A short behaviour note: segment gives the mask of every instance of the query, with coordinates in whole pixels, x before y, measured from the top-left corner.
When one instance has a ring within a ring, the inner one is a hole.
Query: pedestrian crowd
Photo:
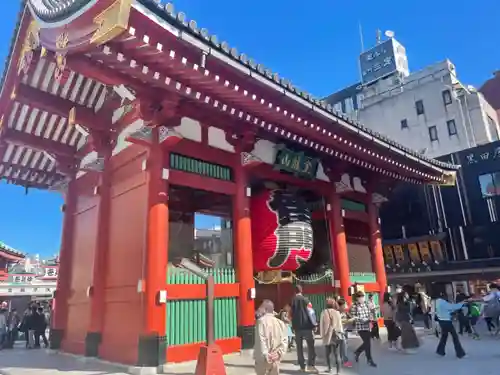
[[[354,350],[354,361],[359,362],[363,354],[369,367],[377,367],[371,352],[371,341],[380,339],[378,329],[377,317],[380,315],[387,330],[388,350],[413,354],[417,352],[420,345],[414,326],[415,319],[422,320],[427,333],[436,335],[439,339],[436,352],[440,356],[445,356],[448,337],[451,337],[457,358],[464,358],[466,354],[460,342],[460,335],[468,334],[474,339],[481,338],[475,326],[483,318],[488,330],[496,336],[500,331],[500,292],[497,284],[491,283],[488,294],[478,297],[459,293],[453,303],[444,292],[431,299],[423,289],[418,289],[416,294],[412,295],[398,288],[395,293],[385,293],[380,308],[376,306],[370,294],[365,301],[365,294],[359,290],[352,297],[352,305],[348,307],[346,300],[340,297],[327,299],[325,307],[317,320],[316,313],[307,297],[303,295],[301,286],[297,284],[295,297],[277,314],[272,301],[266,299],[256,312],[255,368],[257,375],[279,375],[279,367],[284,354],[296,347],[298,365],[304,373],[319,373],[316,364],[315,333],[319,334],[325,353],[327,372],[340,375],[342,368],[352,367],[347,350],[349,332],[356,331],[361,340],[361,345]],[[304,340],[307,346],[307,359],[304,350]],[[455,321],[459,328],[457,333]]]
[[[16,341],[20,339],[25,340],[25,347],[28,349],[41,348],[41,339],[45,348],[49,345],[47,337],[47,329],[50,325],[50,307],[44,307],[37,303],[32,303],[27,308],[21,317],[15,308],[9,309],[4,303],[0,310],[0,349],[9,349],[13,348]]]

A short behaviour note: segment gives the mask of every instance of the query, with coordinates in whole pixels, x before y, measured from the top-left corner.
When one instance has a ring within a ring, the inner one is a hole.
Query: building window
[[[499,137],[497,129],[497,125],[495,121],[488,115],[487,118],[488,125],[492,139],[492,141],[495,141],[499,139]]]
[[[424,110],[424,105],[422,100],[419,100],[415,102],[416,107],[416,111],[417,115],[423,115],[425,111]]]
[[[402,121],[401,119],[401,129],[407,129],[408,127],[408,123],[407,119],[403,119]]]
[[[436,126],[432,126],[428,128],[430,140],[433,141],[438,141],[438,135],[437,128]]]
[[[447,121],[447,127],[449,135],[449,136],[456,135],[457,135],[457,130],[455,120],[452,119]]]
[[[443,102],[445,106],[450,104],[452,103],[452,99],[450,90],[444,90],[442,93]]]
[[[481,191],[483,198],[486,198],[500,195],[500,172],[492,172],[494,173],[489,173],[478,176],[479,183]]]

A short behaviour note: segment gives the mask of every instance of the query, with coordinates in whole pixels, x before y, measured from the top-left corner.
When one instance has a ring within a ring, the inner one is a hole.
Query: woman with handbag
[[[339,311],[337,302],[333,299],[327,299],[327,308],[321,313],[320,320],[320,333],[326,353],[326,360],[328,368],[328,372],[332,372],[331,358],[329,357],[333,354],[336,370],[335,374],[340,374],[340,370],[342,362],[340,356],[340,348],[341,344],[344,339],[344,332],[341,315]]]
[[[384,301],[381,310],[382,316],[384,320],[384,324],[387,330],[387,338],[389,345],[389,350],[398,350],[398,340],[400,336],[401,332],[395,321],[395,317],[396,309],[393,299],[390,293],[386,292],[384,295]]]

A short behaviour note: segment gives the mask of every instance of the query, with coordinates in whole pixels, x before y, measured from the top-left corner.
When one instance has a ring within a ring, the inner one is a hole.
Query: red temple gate
[[[29,1],[22,11],[3,81],[1,96],[0,176],[10,182],[30,188],[59,190],[65,194],[64,217],[56,311],[53,321],[51,344],[53,348],[146,367],[195,358],[202,339],[190,337],[170,343],[167,338],[176,336],[166,313],[181,316],[184,308],[205,297],[204,289],[196,280],[174,275],[168,267],[172,248],[178,248],[178,232],[170,233],[174,222],[192,225],[192,212],[221,213],[231,219],[234,244],[234,269],[220,271],[215,293],[224,309],[233,303],[237,319],[234,336],[221,333],[218,343],[226,353],[253,346],[254,318],[254,284],[250,200],[256,183],[273,181],[322,199],[330,242],[325,242],[340,294],[347,298],[351,280],[349,262],[347,220],[363,221],[367,230],[363,240],[367,244],[376,281],[367,283],[369,290],[382,293],[387,286],[376,205],[384,187],[397,182],[446,184],[453,180],[455,166],[428,159],[340,115],[331,108],[250,59],[173,10],[149,0],[53,1],[49,3]],[[365,205],[366,211],[350,211],[341,206],[345,198]],[[276,157],[284,147],[291,149],[290,159]],[[363,182],[364,191],[354,189],[354,176]],[[169,301],[161,304],[157,296],[165,290]],[[312,175],[309,162],[319,163]]]

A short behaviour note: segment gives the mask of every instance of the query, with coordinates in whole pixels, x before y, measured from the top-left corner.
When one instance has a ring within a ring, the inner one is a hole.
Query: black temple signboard
[[[315,179],[319,163],[319,159],[310,157],[301,152],[297,152],[293,150],[289,149],[282,145],[276,146],[276,155],[274,165],[275,168],[282,171],[286,171],[292,173],[298,177],[310,179]]]

